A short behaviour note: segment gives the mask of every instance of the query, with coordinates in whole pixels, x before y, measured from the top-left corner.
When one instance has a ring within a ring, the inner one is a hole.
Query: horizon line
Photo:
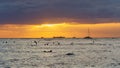
[[[57,37],[40,37],[32,38],[28,37],[24,38],[23,37],[19,38],[15,37],[17,38],[11,38],[13,37],[9,38],[0,38],[1,39],[76,39],[74,38],[79,39],[84,39],[84,37],[59,37],[61,38]],[[91,37],[94,39],[99,38],[97,39],[102,38],[120,38],[120,37]]]

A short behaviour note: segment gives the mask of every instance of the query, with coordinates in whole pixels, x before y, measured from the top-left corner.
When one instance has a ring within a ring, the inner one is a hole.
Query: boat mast
[[[90,37],[90,30],[88,26],[88,37]]]
[[[87,35],[87,36],[83,38],[86,39],[92,39],[92,37],[90,37],[90,30],[88,26]]]

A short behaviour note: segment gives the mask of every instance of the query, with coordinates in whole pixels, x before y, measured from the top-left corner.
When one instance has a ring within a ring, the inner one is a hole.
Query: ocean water
[[[62,38],[64,39],[0,39],[0,68],[120,68],[120,39],[118,38],[113,39],[109,38],[95,39],[66,39]]]

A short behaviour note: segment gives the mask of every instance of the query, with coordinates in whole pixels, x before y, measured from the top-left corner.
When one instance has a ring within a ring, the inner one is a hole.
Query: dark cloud
[[[43,22],[57,23],[62,22],[69,22],[86,23],[103,23],[116,22],[120,22],[120,0],[0,0],[0,24],[39,24]]]

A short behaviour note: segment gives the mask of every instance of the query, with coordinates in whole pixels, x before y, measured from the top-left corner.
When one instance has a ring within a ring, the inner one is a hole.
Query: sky
[[[89,27],[90,31],[90,35],[93,37],[120,37],[120,0],[0,0],[0,38],[34,38],[47,37],[47,38],[56,36],[75,37],[82,37],[87,36],[87,30]]]

